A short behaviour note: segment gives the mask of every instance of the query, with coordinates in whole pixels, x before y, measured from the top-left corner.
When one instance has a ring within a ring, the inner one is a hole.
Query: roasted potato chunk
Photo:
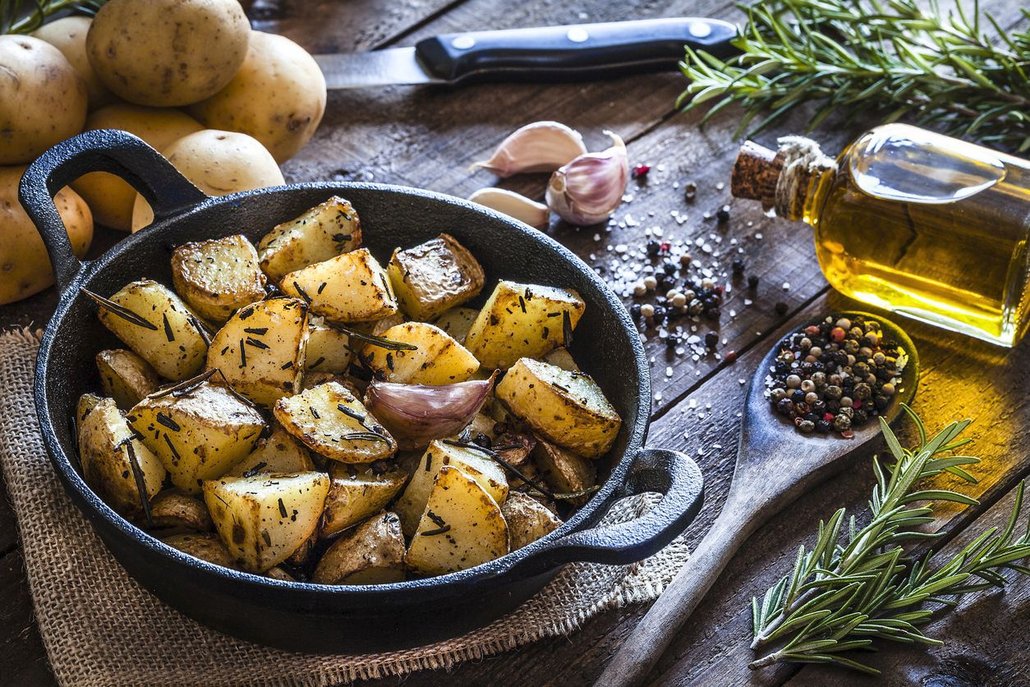
[[[96,362],[100,376],[101,387],[106,395],[114,399],[119,408],[124,409],[130,408],[155,390],[161,382],[156,371],[142,358],[134,352],[124,349],[102,350],[96,357]]]
[[[329,487],[329,476],[320,472],[274,473],[243,477],[226,477],[219,480],[206,481],[203,486],[204,498],[217,531],[234,560],[244,569],[255,572],[262,572],[284,561],[307,541],[317,527]]]
[[[402,581],[404,577],[405,544],[397,515],[387,512],[382,512],[368,520],[335,542],[325,551],[316,568],[312,578],[314,583],[340,585],[379,584]]]
[[[543,356],[543,361],[551,364],[571,372],[581,372],[580,368],[566,347],[560,347]]]
[[[163,530],[206,532],[212,530],[212,523],[206,505],[196,497],[176,489],[165,489],[156,495],[151,501],[151,519],[154,526]]]
[[[445,312],[431,322],[436,326],[460,343],[464,343],[468,332],[479,313],[479,311],[473,308],[463,307],[456,307]]]
[[[369,469],[359,470],[354,466],[337,463],[330,466],[331,483],[322,520],[321,537],[331,537],[382,510],[403,487],[408,478],[406,473],[396,468],[380,474]]]
[[[128,517],[139,517],[143,512],[143,499],[149,500],[160,491],[165,475],[165,469],[160,461],[135,435],[112,399],[102,399],[86,416],[80,426],[78,439],[80,460],[84,479],[114,510]],[[145,492],[141,498],[140,484]]]
[[[621,419],[595,382],[586,374],[564,370],[557,366],[528,358],[522,358],[510,369],[496,388],[496,396],[515,414],[546,439],[585,457],[596,458],[605,454],[614,442],[621,426]]]
[[[252,244],[241,234],[199,242],[191,242],[180,245],[173,251],[171,262],[173,284],[175,289],[197,314],[212,322],[221,323],[226,321],[234,311],[243,306],[262,299],[264,295],[265,278],[260,269],[257,252]]]
[[[86,393],[81,395],[77,403],[76,410],[76,427],[80,427],[86,418],[90,413],[103,399],[98,395],[90,393]]]
[[[351,352],[348,335],[326,325],[320,316],[311,316],[309,320],[309,333],[305,361],[305,369],[309,371],[327,372],[334,374],[345,374],[349,368],[351,360]]]
[[[183,533],[169,536],[162,539],[164,543],[196,558],[231,569],[239,569],[232,556],[217,534],[211,533]]]
[[[299,392],[304,365],[308,332],[307,305],[301,300],[289,298],[277,298],[250,304],[238,310],[214,336],[207,357],[207,368],[220,370],[213,378],[216,382],[223,379],[238,392],[258,404],[271,406],[281,397]]]
[[[101,322],[131,349],[149,363],[161,377],[178,382],[195,375],[202,367],[207,350],[205,334],[197,317],[175,293],[158,282],[145,279],[128,284],[110,297],[109,303],[99,303],[98,316]]]
[[[346,323],[375,321],[396,313],[398,308],[396,299],[385,271],[367,249],[359,249],[290,273],[283,277],[280,285],[283,292],[292,296],[302,298],[310,304],[312,311],[334,322]]]
[[[511,492],[500,508],[507,524],[511,550],[516,550],[533,542],[561,526],[562,521],[558,518],[547,508],[536,500],[520,492]]]
[[[384,380],[398,383],[436,385],[444,385],[468,380],[479,368],[479,363],[473,355],[455,340],[435,326],[424,322],[408,322],[390,328],[382,334],[383,338],[416,346],[416,350],[389,350],[374,344],[368,344],[363,348],[362,358],[366,365]]]
[[[539,440],[532,454],[532,458],[548,486],[557,494],[573,494],[586,491],[597,483],[596,465],[591,461],[553,444]],[[568,500],[575,506],[581,506],[589,500],[589,493]]]
[[[315,466],[306,448],[298,442],[279,425],[275,424],[270,435],[260,440],[254,451],[240,461],[226,474],[230,476],[248,476],[270,472],[302,472],[314,470]]]
[[[485,280],[484,271],[472,254],[453,237],[443,232],[436,238],[406,250],[395,249],[388,266],[388,273],[402,310],[411,318],[424,321],[440,315],[445,311],[475,297],[482,290]]]
[[[503,468],[489,457],[489,453],[469,445],[460,445],[438,439],[430,444],[416,467],[406,488],[394,507],[401,520],[403,530],[407,536],[413,535],[432,492],[437,475],[444,466],[459,468],[463,474],[473,479],[498,503],[502,503],[508,495],[508,482]]]
[[[466,334],[465,345],[484,367],[495,369],[507,368],[523,357],[539,358],[559,346],[567,345],[569,336],[585,310],[585,304],[575,290],[500,281]]]
[[[287,431],[316,453],[346,463],[368,463],[391,456],[397,449],[397,442],[349,390],[339,383],[330,382],[307,390],[297,395],[279,400],[274,407],[274,416]]]
[[[203,381],[185,392],[176,394],[159,392],[147,397],[129,411],[127,418],[129,424],[147,447],[157,455],[168,472],[174,485],[192,494],[200,493],[202,481],[220,477],[251,452],[265,427],[264,419],[253,407],[242,401],[226,388]]]
[[[410,567],[424,574],[436,575],[466,569],[495,559],[507,554],[509,550],[507,526],[497,503],[475,479],[455,467],[443,466],[437,475],[424,512],[407,553],[406,560]]]
[[[357,213],[349,202],[337,196],[334,196],[292,220],[279,224],[263,237],[258,245],[261,269],[274,281],[278,282],[289,273],[356,249],[361,245],[362,235],[360,221]]]

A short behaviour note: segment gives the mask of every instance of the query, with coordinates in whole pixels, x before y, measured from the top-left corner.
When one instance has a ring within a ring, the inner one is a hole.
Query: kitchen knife
[[[414,46],[356,53],[315,56],[330,90],[375,86],[431,84],[450,85],[474,81],[565,81],[604,78],[633,72],[671,70],[684,58],[684,45],[725,58],[737,51],[729,42],[737,35],[737,27],[729,22],[705,18],[675,18],[448,34],[423,39]]]

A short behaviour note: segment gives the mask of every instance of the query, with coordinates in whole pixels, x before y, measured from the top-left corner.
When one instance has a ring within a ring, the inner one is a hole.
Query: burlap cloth
[[[415,649],[379,654],[326,656],[284,652],[240,641],[213,631],[172,610],[133,581],[107,551],[57,481],[40,438],[31,391],[39,335],[23,330],[0,333],[0,459],[11,503],[18,520],[25,564],[39,629],[54,673],[60,684],[78,686],[215,684],[220,685],[329,685],[426,669],[446,669],[458,663],[508,651],[543,638],[571,634],[587,619],[608,609],[655,599],[689,555],[680,539],[645,562],[625,567],[584,564],[568,565],[542,592],[509,615],[480,630],[455,639]],[[648,494],[621,500],[604,521],[613,523],[636,517],[656,502],[656,495]]]

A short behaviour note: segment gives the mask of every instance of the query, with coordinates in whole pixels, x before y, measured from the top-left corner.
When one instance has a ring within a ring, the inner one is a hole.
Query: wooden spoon
[[[781,340],[763,359],[752,378],[746,398],[734,475],[723,509],[709,531],[693,551],[689,559],[612,659],[596,684],[611,687],[641,684],[681,627],[698,605],[741,545],[760,525],[815,484],[847,466],[846,458],[880,436],[879,423],[872,420],[856,430],[850,441],[838,435],[799,434],[789,421],[774,412],[765,396],[767,376],[780,349]],[[883,415],[891,423],[898,417],[901,403],[909,403],[915,392],[918,378],[918,363],[915,346],[905,332],[882,317],[858,312],[846,312],[836,317],[853,317],[857,315],[880,322],[885,337],[893,338],[909,357],[892,403]]]

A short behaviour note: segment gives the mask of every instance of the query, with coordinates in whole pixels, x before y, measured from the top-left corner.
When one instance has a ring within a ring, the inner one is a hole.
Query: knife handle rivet
[[[571,27],[566,34],[568,40],[575,43],[581,43],[586,41],[590,38],[588,33],[583,27]]]
[[[459,50],[466,50],[475,46],[476,42],[472,36],[468,35],[459,35],[452,40],[451,43],[452,47]]]
[[[699,38],[703,38],[709,36],[713,30],[708,23],[699,21],[690,23],[688,29],[689,33],[694,37]]]

